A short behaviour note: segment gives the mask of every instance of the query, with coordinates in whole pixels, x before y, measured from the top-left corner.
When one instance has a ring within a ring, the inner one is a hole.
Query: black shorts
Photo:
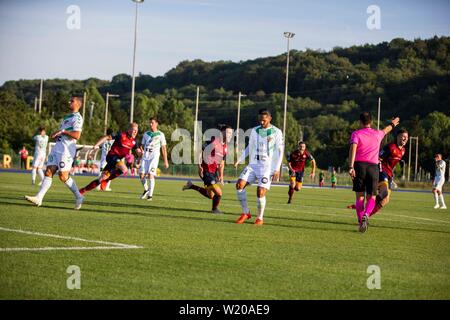
[[[354,167],[355,172],[356,176],[353,180],[353,191],[358,192],[366,192],[367,195],[375,195],[377,194],[379,175],[379,168],[378,164],[374,164],[363,162],[355,162]]]
[[[203,180],[205,186],[210,186],[216,184],[217,184],[217,174],[215,173],[205,172],[204,171],[202,180]]]
[[[107,154],[106,159],[106,164],[102,171],[106,171],[110,172],[116,168],[117,163],[118,163],[123,159],[115,155],[109,156]]]
[[[299,171],[295,172],[295,181],[298,183],[302,183],[303,181],[304,175],[304,171]],[[292,174],[291,177],[292,179],[294,176],[294,174]]]
[[[387,181],[388,189],[392,190],[392,183],[393,179],[388,176],[386,172],[380,171],[379,176],[379,182]]]

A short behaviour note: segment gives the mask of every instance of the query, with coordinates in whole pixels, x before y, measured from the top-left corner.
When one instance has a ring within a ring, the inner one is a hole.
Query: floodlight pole
[[[108,92],[107,91],[106,98],[105,111],[104,128],[104,135],[106,135],[107,127],[108,112],[109,100],[110,97],[119,97],[119,95],[115,94],[111,94]]]
[[[290,45],[290,39],[294,37],[296,33],[288,32],[284,32],[284,35],[287,39],[287,56],[286,69],[285,90],[284,108],[283,129],[283,136],[285,140],[286,125],[287,113],[287,104],[288,88],[289,68],[289,64],[290,48],[289,43]]]
[[[381,102],[381,97],[379,97],[378,102],[378,110],[377,125],[377,130],[380,130],[380,118]]]
[[[84,122],[85,117],[86,101],[87,94],[86,91],[84,91],[83,96],[83,109],[82,116]]]
[[[412,140],[415,140],[416,142],[416,147],[415,154],[416,152],[415,167],[414,175],[415,175],[414,181],[416,180],[418,161],[418,137],[412,137],[411,135],[410,140],[410,142],[408,162],[408,181],[410,181],[411,162],[411,154],[412,144]]]
[[[239,159],[239,139],[240,121],[240,114],[241,102],[241,98],[246,96],[247,95],[243,95],[240,91],[238,94],[238,105],[237,116],[236,135],[236,156],[238,161]]]
[[[132,83],[131,96],[130,117],[130,123],[133,123],[134,117],[134,108],[135,88],[135,67],[136,51],[137,33],[138,13],[138,4],[144,2],[144,0],[131,0],[136,3],[135,12],[135,19],[134,40],[133,60],[132,69]]]
[[[39,114],[41,113],[42,109],[42,102],[43,86],[43,79],[41,79],[40,84],[39,102],[39,106],[38,111],[39,109]]]
[[[193,148],[194,152],[194,162],[196,165],[198,161],[197,152],[197,145],[198,127],[198,118],[199,100],[199,90],[200,90],[199,86],[197,86],[196,97],[195,119],[194,122],[194,144]]]

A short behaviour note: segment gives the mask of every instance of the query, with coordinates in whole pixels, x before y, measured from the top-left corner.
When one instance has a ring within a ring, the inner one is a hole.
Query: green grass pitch
[[[0,299],[450,299],[450,210],[433,210],[434,201],[431,193],[412,193],[394,192],[389,206],[371,219],[368,233],[358,234],[354,211],[344,208],[354,200],[351,190],[304,189],[295,194],[293,204],[287,205],[287,188],[273,186],[268,194],[264,226],[255,226],[252,221],[241,226],[234,223],[240,212],[233,185],[225,185],[221,208],[225,214],[216,216],[209,212],[211,202],[193,191],[181,191],[183,182],[157,180],[153,202],[140,200],[141,186],[137,179],[117,179],[112,184],[113,192],[89,192],[81,211],[73,210],[73,194],[56,178],[40,209],[29,204],[22,197],[35,194],[39,187],[30,185],[30,175],[0,172],[0,248],[67,248],[66,250],[32,251],[0,251]],[[66,271],[70,265],[80,266],[81,274],[81,289],[69,290],[66,284],[69,275]],[[81,241],[83,239],[139,246],[143,248],[74,250],[68,248],[101,247],[109,244]],[[381,289],[368,289],[367,282],[371,274],[366,271],[370,265],[379,266]],[[255,213],[255,186],[247,188],[250,210]],[[75,177],[78,187],[84,186],[93,177]],[[58,235],[64,238],[47,237],[35,233]],[[21,233],[9,230],[23,230],[31,233]]]

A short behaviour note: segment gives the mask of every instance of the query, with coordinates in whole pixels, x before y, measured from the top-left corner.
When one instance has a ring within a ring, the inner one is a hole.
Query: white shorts
[[[257,183],[257,186],[270,190],[271,182],[273,174],[270,168],[261,167],[261,166],[248,165],[242,172],[238,179],[240,179],[252,184],[253,183]]]
[[[147,160],[143,159],[141,162],[139,170],[140,175],[141,174],[150,174],[156,176],[159,162],[159,157],[158,157],[151,159]]]
[[[445,179],[442,178],[438,180],[434,180],[433,182],[433,186],[432,184],[433,189],[435,189],[441,192],[442,192],[443,184],[444,186]]]
[[[70,152],[66,151],[56,151],[54,147],[48,157],[47,166],[47,167],[52,166],[57,166],[59,171],[70,171],[72,167],[74,159],[74,157]]]
[[[33,158],[32,167],[38,168],[42,168],[44,166],[46,155],[45,153],[40,153],[36,154],[35,154]]]

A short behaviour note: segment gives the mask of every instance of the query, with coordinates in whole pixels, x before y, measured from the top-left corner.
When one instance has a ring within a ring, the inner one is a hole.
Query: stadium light
[[[115,94],[110,94],[108,91],[106,94],[105,115],[104,124],[104,135],[106,135],[107,128],[108,110],[108,106],[109,98],[112,97],[119,97],[119,95]]]
[[[132,83],[131,96],[130,117],[130,123],[134,122],[133,121],[134,107],[135,86],[135,64],[136,50],[137,30],[138,10],[138,4],[144,2],[144,0],[131,0],[136,3],[135,14],[135,20],[134,41],[133,59],[132,70]]]
[[[239,91],[238,98],[238,104],[237,117],[236,136],[236,146],[235,144],[236,154],[237,160],[239,160],[239,138],[240,120],[240,115],[241,99],[242,97],[246,97],[246,95],[245,95],[240,92]]]
[[[288,32],[284,32],[284,37],[288,38],[287,39],[287,57],[286,70],[285,91],[284,108],[283,129],[283,138],[286,139],[285,135],[286,129],[287,108],[288,85],[289,69],[289,64],[290,44],[290,39],[294,37],[296,33]]]
[[[412,140],[414,140],[416,141],[415,160],[415,166],[414,177],[414,181],[416,181],[417,175],[418,157],[418,136],[414,137],[411,136],[409,140],[409,145],[410,145],[409,149],[408,168],[408,181],[410,181],[411,162],[411,156],[412,144]]]
[[[41,113],[42,109],[42,103],[43,87],[43,79],[41,79],[40,82],[39,99],[39,105],[38,110],[39,114]]]

